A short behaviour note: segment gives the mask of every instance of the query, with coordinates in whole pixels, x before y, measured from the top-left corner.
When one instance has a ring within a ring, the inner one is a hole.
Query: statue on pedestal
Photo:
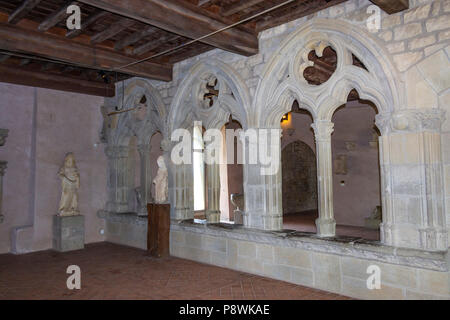
[[[78,206],[78,190],[80,187],[80,177],[78,169],[76,166],[74,154],[69,152],[64,159],[64,164],[59,171],[58,175],[61,177],[61,181],[62,191],[58,212],[59,216],[68,216],[79,215]]]
[[[156,176],[154,180],[153,179],[153,184],[155,184],[155,203],[167,203],[168,197],[168,173],[163,156],[159,156],[157,160],[158,167],[158,171]]]

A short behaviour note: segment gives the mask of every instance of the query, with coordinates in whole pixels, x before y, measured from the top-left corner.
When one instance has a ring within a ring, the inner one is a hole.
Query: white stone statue
[[[71,216],[79,214],[78,207],[78,190],[80,186],[80,176],[75,162],[75,158],[73,153],[68,153],[65,157],[64,164],[59,171],[58,175],[61,177],[62,192],[58,212],[59,216]]]
[[[159,156],[157,160],[158,167],[158,171],[156,176],[154,180],[153,179],[153,184],[155,184],[155,203],[166,203],[168,199],[168,173],[163,156]]]

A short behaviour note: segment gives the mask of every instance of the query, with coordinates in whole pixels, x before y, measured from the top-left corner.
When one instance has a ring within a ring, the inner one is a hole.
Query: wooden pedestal
[[[150,255],[154,257],[161,258],[168,257],[170,254],[170,244],[169,240],[170,228],[170,204],[151,204],[147,204],[148,216],[148,225],[147,248]]]

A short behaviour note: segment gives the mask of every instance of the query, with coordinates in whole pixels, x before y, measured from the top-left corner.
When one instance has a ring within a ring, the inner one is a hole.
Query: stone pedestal
[[[53,218],[53,249],[57,251],[64,252],[82,249],[84,248],[85,229],[84,226],[84,216],[80,215],[72,216],[63,216],[55,215]]]

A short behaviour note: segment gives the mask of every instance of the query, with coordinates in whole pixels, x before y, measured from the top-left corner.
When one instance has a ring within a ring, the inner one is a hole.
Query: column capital
[[[128,155],[129,148],[126,146],[118,146],[114,145],[112,146],[108,146],[105,148],[105,152],[108,158],[118,158],[127,157]]]
[[[432,132],[440,132],[442,124],[445,120],[445,111],[441,109],[433,108],[424,110],[412,109],[399,110],[392,113],[383,113],[376,115],[376,124],[382,134],[396,133],[429,131]]]
[[[334,130],[334,123],[328,120],[317,120],[310,126],[314,129],[315,137],[316,141],[329,141]]]

